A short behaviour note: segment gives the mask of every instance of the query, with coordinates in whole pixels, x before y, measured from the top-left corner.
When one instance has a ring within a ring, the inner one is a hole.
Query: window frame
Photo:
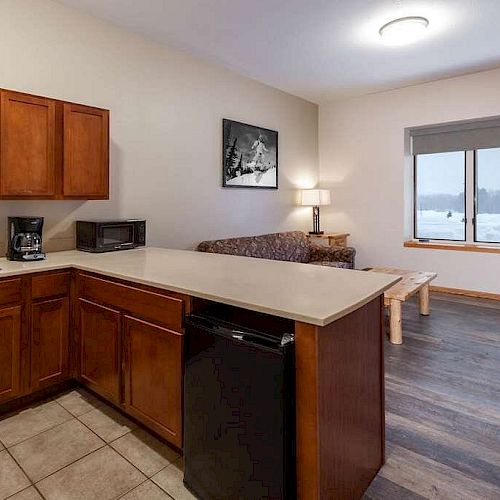
[[[468,195],[467,182],[467,150],[460,150],[463,154],[464,184],[464,215],[465,219],[464,228],[464,239],[430,238],[423,238],[418,236],[417,227],[417,158],[419,155],[413,155],[413,238],[418,241],[424,242],[428,241],[430,242],[434,241],[466,244],[468,242],[467,238],[468,232],[468,223],[469,225],[467,210]]]
[[[472,221],[473,227],[473,240],[474,244],[487,245],[496,246],[500,246],[500,241],[495,241],[495,242],[479,240],[477,234],[477,230],[478,200],[478,167],[477,154],[478,150],[477,149],[473,151],[473,184],[474,204]],[[500,148],[490,148],[493,149],[500,149]]]

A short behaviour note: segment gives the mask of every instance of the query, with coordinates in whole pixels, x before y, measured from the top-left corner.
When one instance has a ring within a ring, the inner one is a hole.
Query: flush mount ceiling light
[[[387,23],[380,28],[379,33],[382,38],[383,43],[394,46],[410,44],[422,38],[424,35],[429,24],[429,20],[423,17],[417,16],[411,16],[393,20]]]

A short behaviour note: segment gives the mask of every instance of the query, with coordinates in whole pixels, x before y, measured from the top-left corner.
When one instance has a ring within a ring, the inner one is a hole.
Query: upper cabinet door
[[[109,112],[106,110],[73,104],[64,103],[64,149],[63,182],[63,196],[71,198],[100,199],[109,199]]]
[[[0,196],[9,197],[50,197],[55,195],[56,185],[55,150],[55,127],[56,105],[54,100],[7,91],[1,91],[0,112]]]

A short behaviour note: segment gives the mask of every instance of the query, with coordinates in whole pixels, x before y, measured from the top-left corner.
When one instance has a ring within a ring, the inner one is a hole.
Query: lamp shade
[[[300,205],[305,206],[314,206],[329,205],[331,204],[330,191],[326,189],[309,189],[305,190],[301,190],[300,195]]]

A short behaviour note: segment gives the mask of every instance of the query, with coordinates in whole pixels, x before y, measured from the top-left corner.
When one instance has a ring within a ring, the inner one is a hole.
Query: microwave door
[[[118,224],[116,225],[105,225],[101,227],[101,244],[103,249],[124,249],[134,247],[134,224]]]

